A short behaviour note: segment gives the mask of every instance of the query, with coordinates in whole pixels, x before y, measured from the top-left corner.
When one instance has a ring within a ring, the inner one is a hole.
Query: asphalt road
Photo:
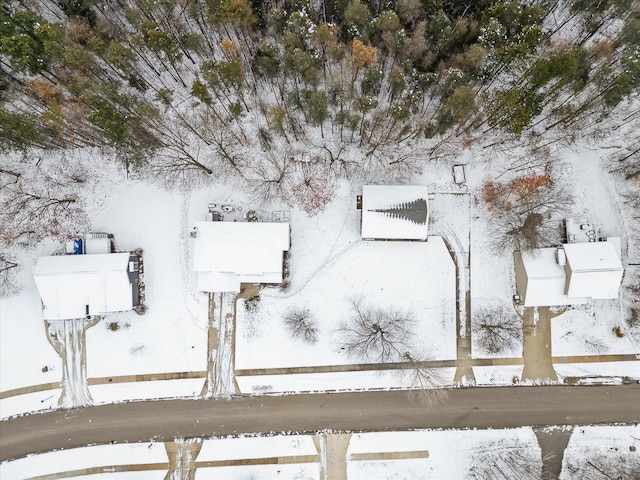
[[[448,400],[435,407],[427,407],[409,400],[404,392],[394,391],[251,397],[239,397],[229,400],[163,400],[116,404],[28,415],[0,422],[0,461],[23,457],[31,453],[113,442],[171,441],[176,437],[206,437],[241,433],[274,432],[313,432],[326,429],[358,431],[403,430],[419,428],[500,428],[524,426],[577,425],[617,422],[626,423],[640,422],[640,384],[609,386],[549,386],[452,389]]]

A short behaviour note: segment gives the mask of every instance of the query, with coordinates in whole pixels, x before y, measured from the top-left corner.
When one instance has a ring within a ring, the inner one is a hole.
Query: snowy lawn
[[[516,429],[490,430],[454,430],[375,433],[356,434],[352,436],[348,453],[352,457],[358,453],[381,452],[398,452],[423,450],[428,452],[428,458],[392,460],[349,461],[348,466],[348,478],[444,479],[473,478],[491,478],[492,467],[498,466],[507,473],[508,478],[521,478],[516,475],[528,471],[539,472],[541,467],[540,451],[535,436],[530,428],[524,427]]]
[[[95,201],[92,228],[96,231],[106,231],[114,234],[117,249],[128,250],[141,247],[143,251],[146,314],[141,316],[131,312],[112,314],[87,331],[87,368],[89,378],[132,374],[202,370],[206,369],[206,320],[207,304],[205,295],[198,295],[193,287],[187,233],[190,203],[188,197],[142,182],[130,180],[111,187],[104,197]],[[112,322],[118,322],[120,326],[116,332],[106,327]],[[203,201],[202,210],[207,208]]]
[[[569,355],[586,355],[609,354],[640,353],[640,346],[636,345],[631,336],[625,334],[625,325],[620,323],[620,316],[619,303],[615,301],[605,301],[601,300],[592,302],[584,306],[577,306],[552,320],[552,351],[554,356]],[[624,336],[619,337],[613,330],[617,327],[621,327],[620,333]]]
[[[46,242],[33,255],[32,263],[19,272],[18,279],[22,286],[20,294],[6,298],[0,298],[0,392],[26,386],[61,381],[61,360],[47,339],[42,311],[42,305],[30,267],[35,265],[35,258],[39,255],[47,255],[50,249],[56,247],[54,243]],[[3,408],[0,409],[4,417]]]
[[[356,239],[339,257],[324,258],[325,266],[311,278],[298,279],[298,261],[308,261],[317,266],[319,260],[299,255],[293,257],[294,271],[290,287],[296,294],[266,288],[260,295],[260,300],[254,310],[248,310],[246,302],[240,300],[237,307],[236,369],[312,365],[331,365],[347,363],[360,363],[362,359],[348,358],[342,349],[340,325],[353,315],[351,300],[355,299],[368,306],[385,310],[393,309],[407,311],[416,322],[414,341],[419,352],[431,359],[455,359],[455,275],[452,261],[440,237],[430,237],[429,242],[363,242]],[[319,326],[318,342],[311,344],[292,338],[282,318],[295,308],[308,310]],[[309,272],[314,266],[305,266],[300,270]],[[304,247],[294,244],[299,249]]]
[[[628,426],[595,426],[575,427],[564,454],[562,472],[559,480],[568,480],[578,478],[619,478],[628,479],[637,478],[640,471],[640,424]]]
[[[640,380],[640,353],[635,361],[615,362],[583,363],[561,364],[555,364],[554,368],[558,376],[561,381],[566,378],[567,382],[574,379],[566,377],[575,377],[575,380],[579,380],[578,383],[591,383],[595,384],[602,383],[619,383],[624,376],[636,381]]]

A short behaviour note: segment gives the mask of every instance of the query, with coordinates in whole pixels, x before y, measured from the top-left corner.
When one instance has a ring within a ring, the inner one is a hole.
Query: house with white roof
[[[564,244],[558,248],[544,248],[535,250],[531,255],[523,255],[519,252],[514,253],[517,292],[521,299],[521,303],[526,307],[584,304],[590,299],[614,299],[618,297],[618,290],[622,280],[623,270],[620,258],[619,244],[616,237],[610,237],[608,241],[598,242]]]
[[[195,223],[194,234],[194,270],[197,275],[198,289],[205,292],[240,292],[242,283],[280,284],[283,280],[284,253],[290,249],[290,230],[289,223],[204,221]]]
[[[360,206],[362,212],[361,235],[362,239],[371,240],[427,240],[429,215],[427,186],[389,185],[368,185],[363,187]]]
[[[139,257],[128,253],[110,253],[108,254],[86,254],[47,256],[38,258],[33,274],[42,301],[44,319],[50,320],[75,319],[121,311],[131,310],[138,305],[138,273]]]

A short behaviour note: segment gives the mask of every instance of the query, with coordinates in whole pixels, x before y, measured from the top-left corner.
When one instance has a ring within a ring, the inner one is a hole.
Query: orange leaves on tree
[[[42,99],[48,104],[52,105],[59,104],[62,99],[62,94],[58,87],[48,80],[40,79],[36,79],[36,80],[25,82],[29,89],[37,96]]]
[[[238,49],[235,43],[229,39],[226,38],[221,41],[220,47],[224,54],[228,57],[233,58],[237,58],[238,54]]]
[[[547,174],[532,174],[516,178],[508,182],[503,183],[491,181],[487,181],[483,186],[481,192],[481,198],[483,202],[487,204],[490,210],[501,210],[505,211],[510,209],[515,205],[520,204],[528,198],[544,194],[551,186],[551,181]]]
[[[357,69],[360,69],[366,66],[377,62],[377,48],[373,46],[369,46],[365,45],[358,39],[354,39],[352,43],[352,60]]]
[[[521,199],[531,195],[534,195],[542,192],[551,186],[550,178],[545,174],[539,174],[537,175],[533,174],[527,176],[516,178],[508,184],[515,195]]]

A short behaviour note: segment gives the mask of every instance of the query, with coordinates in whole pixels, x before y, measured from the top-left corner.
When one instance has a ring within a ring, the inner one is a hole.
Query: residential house
[[[194,234],[194,269],[197,274],[198,289],[205,292],[240,292],[242,283],[281,284],[283,280],[284,254],[290,247],[290,230],[289,223],[204,221],[195,223]]]
[[[139,257],[128,253],[111,253],[107,254],[85,254],[48,256],[38,258],[34,271],[34,278],[42,300],[44,320],[72,319],[130,310],[139,304],[138,287],[138,273]]]
[[[515,252],[516,287],[522,303],[525,307],[585,304],[590,299],[615,299],[618,295],[618,290],[622,280],[623,268],[621,263],[618,238],[612,236],[608,241],[564,244],[558,248],[544,248],[535,250],[531,255],[523,255],[519,252]]]

